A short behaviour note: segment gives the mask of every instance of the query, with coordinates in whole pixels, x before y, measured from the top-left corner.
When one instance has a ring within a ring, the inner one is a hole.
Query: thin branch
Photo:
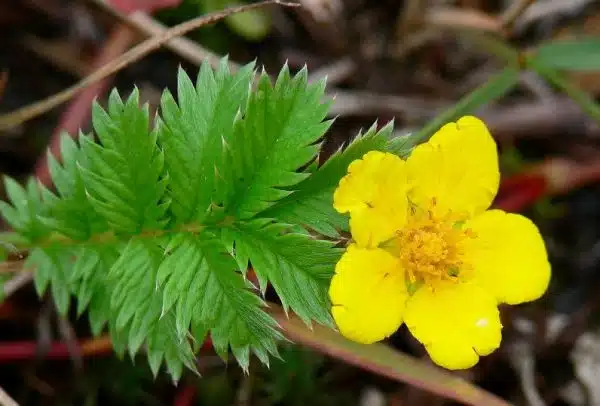
[[[150,37],[163,35],[169,28],[145,13],[140,12],[136,12],[130,15],[123,14],[111,7],[110,4],[103,0],[88,0],[122,24],[145,36]],[[177,37],[165,43],[165,47],[189,62],[199,66],[202,62],[206,61],[214,67],[218,66],[220,60],[220,56],[200,46],[199,44],[184,37]],[[236,71],[241,66],[229,60],[229,66],[232,71]]]
[[[0,387],[0,405],[3,406],[19,406],[17,402],[13,399]]]
[[[83,88],[119,71],[134,62],[142,58],[171,40],[203,26],[213,23],[235,13],[242,12],[272,4],[290,7],[298,7],[297,3],[289,3],[278,0],[266,0],[262,2],[238,7],[229,8],[221,12],[214,13],[185,22],[166,30],[160,35],[155,36],[135,46],[119,58],[100,68],[76,84],[48,98],[16,110],[0,117],[0,130],[6,130],[21,124],[26,121],[42,114],[58,106],[67,101]]]
[[[33,272],[26,271],[22,271],[15,276],[11,279],[6,282],[3,287],[4,293],[4,297],[8,297],[21,288],[29,283],[33,280]]]
[[[470,9],[464,9],[446,6],[447,7],[435,7],[428,11],[425,16],[425,20],[428,26],[433,26],[438,28],[459,29],[465,29],[476,30],[495,33],[500,31],[501,26],[497,19],[476,10]]]
[[[529,6],[533,4],[537,0],[515,0],[505,11],[499,18],[501,25],[505,32],[509,32],[512,28],[517,19],[522,15]]]
[[[523,12],[514,28],[526,27],[534,23],[547,18],[552,19],[566,14],[569,15],[575,15],[579,13],[590,4],[598,1],[596,0],[546,0],[539,2],[535,2]]]

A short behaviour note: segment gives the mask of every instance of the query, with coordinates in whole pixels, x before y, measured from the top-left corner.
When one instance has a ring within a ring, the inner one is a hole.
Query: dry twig
[[[0,387],[0,405],[3,406],[19,406],[17,402],[13,399]]]
[[[441,28],[462,29],[460,30],[469,29],[488,32],[499,32],[501,27],[497,19],[479,11],[471,9],[464,9],[446,6],[447,7],[435,7],[428,11],[425,16],[426,23],[430,26]]]
[[[104,12],[112,16],[118,21],[139,33],[147,37],[163,35],[169,28],[154,19],[146,13],[136,12],[130,15],[123,14],[116,10],[103,0],[88,0],[98,7]],[[213,67],[218,66],[221,57],[204,48],[197,43],[184,37],[177,37],[165,43],[165,47],[189,62],[198,65],[205,61],[209,62]],[[233,62],[229,61],[229,66],[232,71],[239,69],[239,65]]]
[[[237,7],[229,8],[221,12],[214,13],[184,22],[165,31],[160,35],[154,36],[134,47],[117,59],[95,71],[84,79],[72,86],[48,98],[24,107],[0,117],[0,130],[7,130],[48,111],[67,101],[77,93],[89,85],[117,72],[162,46],[172,39],[183,35],[198,28],[215,22],[235,13],[241,12],[268,5],[274,4],[291,7],[297,7],[297,3],[287,3],[280,0],[266,0],[258,3]]]
[[[3,289],[4,293],[4,297],[8,297],[21,288],[29,283],[33,280],[33,272],[27,271],[22,271],[11,279],[4,283]]]
[[[529,6],[533,4],[536,0],[515,0],[505,11],[499,18],[501,26],[506,32],[510,32],[513,26],[516,21],[525,11]]]

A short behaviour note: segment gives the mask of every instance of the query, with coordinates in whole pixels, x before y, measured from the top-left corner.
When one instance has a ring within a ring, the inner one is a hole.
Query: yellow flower
[[[406,161],[392,154],[372,151],[350,165],[334,194],[334,206],[340,213],[349,213],[353,241],[338,263],[329,290],[333,315],[340,332],[349,339],[366,344],[382,340],[396,331],[404,321],[412,334],[425,346],[433,362],[449,369],[465,369],[476,364],[480,356],[489,354],[500,346],[502,328],[497,307],[499,303],[517,304],[537,299],[546,291],[550,278],[550,268],[544,243],[536,226],[524,216],[489,209],[498,189],[500,177],[496,144],[483,123],[475,117],[463,117],[458,122],[445,125],[427,143],[417,146]]]

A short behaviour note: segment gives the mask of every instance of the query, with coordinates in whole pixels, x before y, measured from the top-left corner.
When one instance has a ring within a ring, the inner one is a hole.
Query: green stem
[[[519,71],[516,67],[507,67],[497,75],[481,86],[461,99],[449,109],[443,112],[429,122],[420,130],[411,136],[411,140],[415,145],[425,141],[444,124],[455,120],[461,116],[469,113],[495,99],[499,98],[508,92],[518,83]]]
[[[537,61],[535,57],[526,57],[504,40],[495,36],[480,33],[472,31],[462,31],[461,34],[476,45],[502,59],[512,66],[531,69],[551,84],[560,89],[576,102],[584,111],[597,121],[600,122],[600,105],[586,92],[571,82],[560,72],[552,68],[545,66]]]
[[[600,123],[600,105],[586,92],[571,82],[562,74],[554,69],[545,67],[539,63],[533,58],[528,58],[527,62],[527,66],[544,78],[550,83],[563,91],[587,113],[596,121]]]
[[[12,247],[14,251],[28,251],[36,247],[46,247],[57,244],[65,246],[83,244],[102,244],[115,243],[124,238],[111,231],[101,233],[93,235],[88,239],[84,241],[71,239],[59,233],[53,233],[43,240],[39,241],[31,242],[25,239],[17,233],[13,232],[4,232],[0,233],[0,245],[5,244]],[[194,223],[190,223],[181,225],[171,229],[159,230],[149,230],[143,231],[136,235],[128,236],[129,238],[142,239],[156,238],[175,233],[198,233],[205,229],[207,226]],[[225,225],[232,220],[225,218],[222,223],[216,224],[216,226]]]

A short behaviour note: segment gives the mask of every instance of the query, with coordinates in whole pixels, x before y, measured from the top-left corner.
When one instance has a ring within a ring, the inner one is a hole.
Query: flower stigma
[[[411,208],[408,221],[404,228],[398,231],[396,240],[400,259],[407,275],[407,284],[412,287],[424,285],[431,289],[435,289],[436,282],[446,280],[457,281],[465,276],[472,270],[465,259],[465,242],[476,235],[471,229],[463,227],[462,217],[452,213],[442,216],[438,215],[432,210],[424,210],[417,208]],[[434,199],[431,206],[435,206]]]

